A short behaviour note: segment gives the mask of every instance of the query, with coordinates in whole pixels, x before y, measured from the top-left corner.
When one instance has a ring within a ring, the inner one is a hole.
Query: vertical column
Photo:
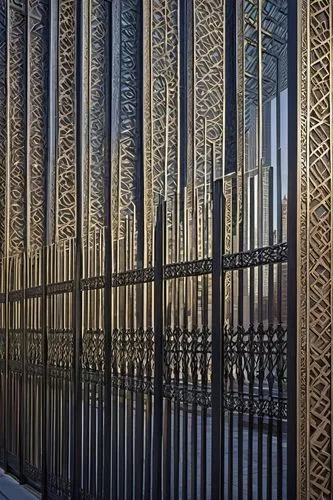
[[[75,121],[75,153],[76,160],[75,165],[76,183],[75,187],[76,201],[76,225],[75,266],[73,300],[73,323],[74,345],[73,381],[74,397],[73,414],[74,434],[72,443],[74,451],[72,455],[74,460],[73,465],[73,498],[80,498],[82,464],[81,463],[82,459],[81,453],[82,433],[82,397],[81,374],[82,332],[82,296],[81,289],[82,267],[82,182],[83,165],[85,158],[84,150],[83,125],[85,119],[83,101],[84,75],[83,56],[84,58],[83,45],[84,40],[83,35],[84,31],[83,4],[84,0],[76,0],[75,9],[75,63],[74,65],[76,94],[74,103],[76,120]]]
[[[164,298],[163,265],[166,248],[165,247],[166,242],[165,233],[165,201],[158,206],[155,237],[155,270],[154,293],[154,417],[153,440],[153,475],[152,498],[162,498],[162,446],[163,424],[163,346],[164,324]]]
[[[104,300],[104,410],[104,452],[103,459],[104,463],[103,482],[103,497],[110,500],[111,486],[111,397],[111,347],[112,325],[112,233],[111,204],[112,176],[110,159],[111,153],[111,110],[112,96],[111,92],[112,86],[112,71],[111,58],[112,36],[111,4],[106,5],[106,45],[105,58],[107,62],[105,70],[105,132],[106,140],[105,155],[104,178],[104,190],[105,204],[104,209],[105,231],[104,269],[105,277]],[[113,492],[113,499],[117,494]]]
[[[59,0],[58,17],[57,80],[57,107],[56,126],[57,130],[56,157],[56,163],[53,201],[55,208],[55,218],[54,237],[56,241],[75,237],[77,211],[76,196],[76,184],[77,180],[76,167],[76,127],[75,123],[76,83],[75,38],[76,34],[75,25],[75,8],[76,2],[72,0]]]
[[[223,223],[223,200],[222,181],[216,181],[214,186],[213,239],[213,259],[212,282],[212,357],[212,433],[213,437],[212,448],[212,485],[211,496],[213,500],[217,500],[224,497],[224,424],[223,397],[223,348],[224,326],[223,284],[222,267],[223,245],[224,238]]]
[[[330,497],[332,493],[332,439],[333,434],[332,391],[333,385],[332,354],[332,323],[333,309],[332,270],[333,254],[332,211],[333,180],[332,172],[333,130],[332,120],[333,114],[332,98],[333,74],[332,60],[333,40],[333,9],[331,1],[327,0],[309,2],[304,0],[297,3],[297,25],[294,7],[290,6],[290,41],[292,58],[289,67],[291,71],[290,82],[297,82],[297,99],[291,101],[289,148],[297,151],[297,157],[290,151],[291,183],[296,177],[297,192],[290,182],[289,200],[291,212],[289,219],[290,256],[289,265],[289,293],[291,302],[289,306],[289,367],[288,375],[289,391],[294,388],[292,380],[294,362],[297,368],[297,489],[297,497],[301,499]],[[295,417],[295,410],[291,402],[292,393],[290,392],[290,418]],[[295,98],[295,83],[291,87],[291,98]],[[296,312],[297,324],[293,324],[292,316]],[[294,31],[298,33],[296,59],[296,43]],[[294,428],[292,420],[289,424],[290,433]],[[290,440],[290,454],[295,444]],[[297,202],[290,202],[297,193]],[[297,75],[292,66],[297,66]],[[297,331],[297,340],[292,336]],[[289,476],[289,487],[292,480]],[[293,233],[297,235],[296,242]]]
[[[3,258],[5,254],[6,222],[6,168],[7,134],[7,94],[6,90],[7,68],[7,23],[6,2],[5,0],[1,0],[0,5],[0,253]]]

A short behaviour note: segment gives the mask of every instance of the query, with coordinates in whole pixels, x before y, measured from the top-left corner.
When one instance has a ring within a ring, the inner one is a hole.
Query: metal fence
[[[159,205],[154,236],[154,268],[132,269],[135,260],[134,223],[127,219],[124,239],[109,246],[103,230],[88,240],[71,240],[29,253],[22,253],[1,262],[0,339],[1,462],[4,468],[43,492],[45,498],[125,499],[138,498],[201,498],[284,498],[286,475],[286,327],[279,325],[264,324],[237,326],[225,323],[225,275],[257,266],[281,266],[287,260],[287,245],[283,244],[234,255],[223,255],[222,193],[221,184],[217,181],[212,208],[212,251],[211,256],[193,261],[172,261],[173,249],[168,242],[168,228],[165,204]],[[122,260],[122,271],[112,272],[110,262],[115,251]]]

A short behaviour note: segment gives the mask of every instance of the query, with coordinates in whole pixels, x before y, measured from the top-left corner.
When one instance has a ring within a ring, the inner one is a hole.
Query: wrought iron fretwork
[[[42,498],[128,499],[133,498],[284,498],[286,470],[287,374],[287,331],[285,311],[275,305],[287,302],[285,274],[289,254],[285,231],[288,204],[282,193],[281,160],[286,146],[281,142],[280,99],[286,88],[286,0],[228,0],[0,0],[0,465],[42,492]]]
[[[312,2],[301,1],[298,16],[301,23],[299,60],[300,84],[298,90],[300,117],[298,178],[300,197],[297,207],[297,233],[299,240],[297,256],[297,286],[298,370],[297,409],[298,413],[297,430],[298,445],[297,462],[299,493],[299,498],[318,497],[330,497],[332,489],[332,462],[331,458],[332,440],[331,408],[332,396],[332,354],[331,349],[332,295],[331,291],[332,271],[332,174],[331,169],[332,155],[332,5],[330,1],[320,0]]]

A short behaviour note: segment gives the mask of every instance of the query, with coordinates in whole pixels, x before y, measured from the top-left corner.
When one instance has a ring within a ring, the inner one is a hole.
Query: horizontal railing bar
[[[288,247],[286,242],[253,250],[232,254],[224,255],[222,265],[224,272],[235,271],[265,265],[269,265],[287,262],[288,258]],[[163,275],[164,280],[174,279],[195,276],[203,276],[212,273],[212,259],[208,258],[194,261],[175,263],[164,266]],[[138,269],[112,274],[112,287],[114,288],[152,282],[154,281],[155,273],[154,267]],[[31,298],[41,297],[42,293],[42,287],[38,286],[9,292],[8,297],[9,301],[13,302]],[[105,281],[104,276],[96,276],[98,277],[83,278],[81,281],[81,291],[101,289],[105,288]],[[73,290],[73,280],[56,283],[47,285],[47,295],[52,295],[66,293],[71,293]],[[0,292],[0,303],[4,303],[6,299],[6,294]]]

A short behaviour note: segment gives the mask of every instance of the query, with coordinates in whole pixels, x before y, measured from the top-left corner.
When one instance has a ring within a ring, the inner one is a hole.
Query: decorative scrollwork
[[[24,250],[26,217],[25,216],[25,192],[26,188],[25,173],[26,152],[25,141],[25,121],[26,115],[24,91],[25,87],[25,54],[26,32],[25,28],[26,24],[24,14],[10,7],[8,20],[10,27],[9,48],[10,52],[9,67],[10,117],[11,115],[10,128],[10,165],[9,188],[10,194],[9,201],[10,205],[9,230],[9,250],[12,254],[20,252]]]
[[[28,139],[29,148],[30,182],[30,211],[29,215],[30,223],[30,237],[29,246],[34,248],[43,246],[44,236],[44,209],[46,195],[45,190],[45,169],[47,154],[47,102],[48,91],[47,89],[48,79],[48,5],[42,0],[27,0],[29,3],[30,31],[29,64],[30,91],[29,100],[29,113],[30,133]]]
[[[65,281],[67,282],[63,282],[51,284],[47,286],[47,294],[50,295],[62,294],[66,293],[70,293],[73,291],[73,287],[74,285],[73,281]]]
[[[213,0],[208,7],[206,0],[195,0],[194,4],[195,48],[195,80],[194,84],[195,92],[195,139],[196,171],[195,186],[199,187],[208,184],[208,190],[211,185],[212,176],[220,176],[222,172],[222,151],[223,143],[222,132],[223,100],[224,96],[223,77],[224,57],[223,50],[224,42],[223,38],[224,32],[224,0]],[[205,191],[201,187],[199,193],[201,200]]]
[[[130,390],[144,392],[151,392],[153,381],[152,379],[154,367],[154,337],[153,330],[149,329],[143,329],[131,330],[124,329],[120,330],[114,329],[112,335],[112,374],[114,386]]]
[[[22,347],[23,331],[21,330],[10,330],[8,335],[8,339],[9,345],[8,350],[9,360],[14,361],[22,361],[22,354],[23,350]]]
[[[288,247],[286,241],[284,243],[235,254],[228,255],[224,255],[223,260],[223,269],[227,271],[252,267],[283,262],[286,262],[288,258]]]
[[[114,274],[112,278],[112,286],[115,287],[130,285],[141,283],[146,283],[154,281],[154,268],[146,268],[144,269],[139,269],[131,271],[127,271],[120,273]]]
[[[6,153],[7,149],[7,117],[6,113],[7,107],[7,103],[6,80],[7,76],[6,67],[7,40],[6,25],[6,0],[1,0],[0,3],[0,107],[1,111],[0,116],[0,180],[1,178],[0,187],[0,255],[3,256],[5,249],[5,238],[6,230],[5,226],[6,216],[5,202],[6,198],[6,165],[7,157]]]
[[[38,330],[27,330],[26,333],[27,341],[27,345],[26,360],[28,364],[34,365],[38,365],[42,364],[42,331]]]
[[[89,371],[98,371],[102,372],[104,368],[104,334],[103,330],[89,330],[83,335],[82,350],[82,369]]]
[[[75,42],[75,0],[62,0],[59,2],[58,51],[58,128],[56,182],[57,194],[55,198],[57,219],[56,224],[58,231],[57,237],[61,240],[75,237],[76,205],[76,198],[75,194],[76,186],[76,172],[75,168],[76,162],[76,147],[75,143],[76,139],[75,114]]]
[[[63,330],[48,330],[48,354],[47,359],[50,366],[64,369],[68,369],[72,367],[73,359],[74,348],[73,339],[73,334],[72,330],[61,329]]]

